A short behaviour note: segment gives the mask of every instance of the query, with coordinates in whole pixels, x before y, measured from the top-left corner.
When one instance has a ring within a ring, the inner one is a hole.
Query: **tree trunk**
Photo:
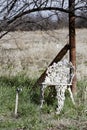
[[[70,9],[69,18],[69,43],[70,47],[69,56],[70,61],[71,61],[75,68],[75,74],[72,84],[71,88],[73,93],[76,91],[76,48],[75,35],[75,0],[69,0],[69,11]]]

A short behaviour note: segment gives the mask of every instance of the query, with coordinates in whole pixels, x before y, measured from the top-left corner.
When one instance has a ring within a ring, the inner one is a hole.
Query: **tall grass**
[[[30,79],[27,77],[23,75],[18,75],[18,76],[10,78],[6,77],[0,77],[0,130],[50,130],[54,129],[57,130],[57,129],[61,123],[60,121],[62,120],[64,129],[66,128],[68,130],[68,129],[72,130],[77,129],[77,124],[75,124],[75,120],[79,122],[86,121],[87,115],[87,107],[86,103],[87,101],[86,96],[87,84],[86,80],[84,81],[79,81],[77,84],[77,89],[76,106],[73,106],[68,92],[66,92],[66,98],[64,108],[60,115],[56,115],[55,112],[56,102],[56,98],[51,97],[52,90],[48,88],[48,90],[46,90],[46,94],[45,97],[46,101],[44,105],[42,110],[40,110],[40,91],[39,86],[35,88],[33,88],[34,82],[35,84],[36,79]],[[14,115],[15,103],[16,88],[19,87],[20,87],[24,90],[23,91],[19,93],[19,99],[18,112],[18,116],[16,119]],[[69,120],[68,121],[72,120],[72,124],[74,124],[73,126],[70,124],[67,125],[65,119]],[[79,125],[79,129],[81,127],[80,123]]]

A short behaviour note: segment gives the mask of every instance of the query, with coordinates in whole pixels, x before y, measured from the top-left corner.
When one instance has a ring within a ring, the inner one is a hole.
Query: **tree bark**
[[[69,43],[70,47],[69,56],[70,62],[72,62],[72,63],[75,68],[75,75],[73,79],[71,89],[73,93],[76,91],[76,47],[75,34],[75,0],[69,0],[69,11],[70,9],[69,18]]]

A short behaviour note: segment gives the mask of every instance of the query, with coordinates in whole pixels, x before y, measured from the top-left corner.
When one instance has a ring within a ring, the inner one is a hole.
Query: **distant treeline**
[[[68,22],[68,15],[66,14],[62,14],[61,16],[55,17],[43,17],[42,15],[28,16],[22,17],[17,20],[16,21],[16,22],[10,25],[10,29],[11,31],[15,31],[19,30],[24,31],[28,31],[43,30],[50,30],[57,29],[61,28],[68,27],[69,23]],[[76,18],[76,28],[87,28],[87,19],[79,17],[80,18]],[[0,28],[2,28],[3,31],[7,31],[9,28],[9,27],[5,28],[4,29],[4,24],[2,25],[1,23]]]

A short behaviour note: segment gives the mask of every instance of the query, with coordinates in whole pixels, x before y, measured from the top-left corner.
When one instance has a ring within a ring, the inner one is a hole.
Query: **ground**
[[[16,78],[16,80],[9,80],[8,82],[6,78],[2,83],[2,78],[0,81],[0,98],[0,102],[0,106],[2,106],[0,109],[0,126],[1,130],[29,130],[28,128],[30,128],[30,130],[83,130],[87,130],[87,98],[87,52],[87,29],[76,29],[76,49],[77,69],[76,67],[77,73],[77,80],[79,81],[78,86],[79,87],[78,91],[78,99],[77,103],[76,108],[71,105],[70,102],[66,103],[69,106],[65,106],[64,109],[65,109],[61,115],[62,116],[56,116],[53,110],[51,105],[51,109],[46,106],[44,106],[44,110],[41,115],[39,110],[38,105],[33,104],[29,104],[29,100],[28,97],[30,93],[26,91],[26,85],[28,89],[28,87],[30,82],[25,79],[26,78],[19,80],[21,79]],[[68,41],[69,36],[68,33],[68,29],[63,29],[57,30],[44,32],[40,31],[30,32],[11,32],[0,40],[0,76],[6,75],[10,77],[17,74],[23,73],[23,75],[25,74],[30,78],[35,79],[33,78],[38,78],[45,69],[53,59]],[[23,90],[24,93],[20,95],[20,99],[24,99],[20,101],[20,107],[19,109],[20,113],[20,117],[16,120],[11,113],[12,111],[13,113],[14,109],[15,93],[15,87],[19,86],[21,82],[21,86],[25,85],[25,90]],[[68,52],[67,54],[64,58],[68,59]],[[23,80],[25,80],[25,84],[24,85]],[[39,113],[40,114],[40,118],[38,117]],[[39,121],[41,117],[41,122],[39,122]],[[44,127],[45,124],[46,128],[46,129]],[[86,101],[86,105],[84,104]]]
[[[21,31],[15,32],[11,32],[0,40],[0,57],[1,55],[0,64],[0,75],[16,75],[16,74],[21,72],[25,73],[31,77],[35,76],[39,77],[41,74],[50,63],[55,57],[64,45],[68,43],[69,34],[68,33],[68,29],[64,29],[66,28],[62,29],[44,32],[42,31],[38,31],[32,32],[34,31],[19,32]],[[86,70],[87,64],[87,58],[86,54],[87,50],[87,38],[86,33],[87,35],[87,29],[76,29],[76,46],[77,72],[77,79],[84,79],[87,75],[87,68]],[[68,60],[68,54],[63,58],[67,58]]]

